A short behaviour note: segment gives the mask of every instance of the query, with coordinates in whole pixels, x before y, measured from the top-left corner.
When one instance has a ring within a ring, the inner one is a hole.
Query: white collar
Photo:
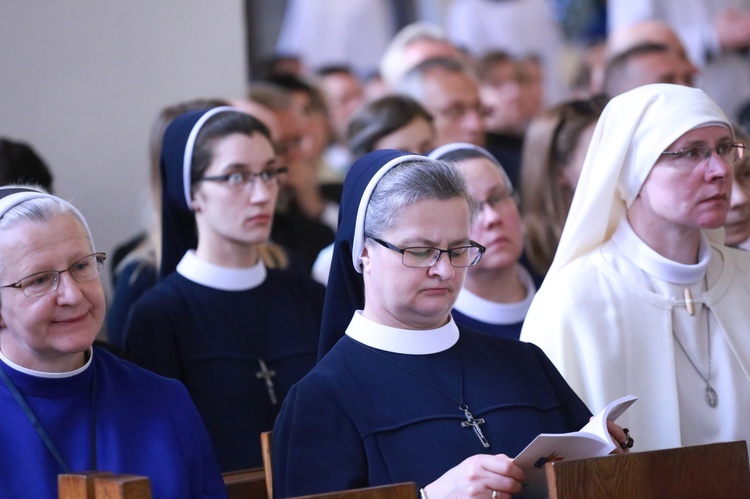
[[[737,248],[746,251],[750,251],[750,238],[740,243],[736,246]]]
[[[64,372],[46,372],[29,369],[15,363],[8,358],[0,350],[0,360],[14,370],[22,373],[28,375],[41,378],[61,379],[75,376],[83,372],[91,365],[93,357],[93,348],[90,347],[88,353],[88,361],[81,367],[72,371]]]
[[[451,348],[459,340],[459,332],[457,326],[451,317],[447,324],[436,329],[424,330],[409,330],[390,327],[376,323],[362,315],[362,310],[357,310],[354,315],[346,331],[346,335],[359,342],[377,349],[400,354],[423,355],[438,353]]]
[[[455,304],[454,308],[470,318],[492,325],[507,325],[522,322],[525,318],[536,291],[533,281],[527,270],[520,266],[517,266],[520,279],[526,290],[526,296],[521,302],[507,303],[500,303],[488,300],[477,295],[462,287]]]
[[[683,264],[666,258],[656,252],[638,237],[624,216],[611,239],[623,254],[637,266],[646,272],[662,280],[677,284],[692,284],[701,280],[706,272],[711,254],[711,244],[706,236],[702,231],[699,249],[699,259],[698,263],[690,265]]]
[[[256,288],[264,282],[267,275],[267,272],[261,258],[255,266],[244,268],[231,268],[219,266],[201,259],[196,255],[194,250],[189,250],[183,257],[176,269],[179,274],[192,281],[205,286],[226,291],[241,291]]]

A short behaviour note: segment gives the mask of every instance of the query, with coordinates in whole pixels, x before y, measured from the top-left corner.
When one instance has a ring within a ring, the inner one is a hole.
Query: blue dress
[[[180,380],[185,384],[205,423],[217,454],[222,471],[227,471],[262,466],[259,434],[272,428],[282,402],[289,389],[311,369],[316,361],[324,288],[310,279],[290,272],[268,269],[264,283],[251,289],[229,291],[198,284],[175,271],[145,293],[133,307],[126,328],[126,353],[132,361],[157,373]],[[273,404],[268,384],[258,373],[273,371],[272,384],[277,403]]]
[[[274,428],[273,449],[274,493],[284,497],[409,481],[425,486],[465,459],[478,453],[516,455],[538,434],[577,431],[589,420],[590,412],[563,379],[541,350],[531,344],[489,336],[459,326],[460,336],[457,344],[439,353],[424,355],[397,354],[369,347],[347,336],[343,337],[306,377],[293,387],[285,401]],[[484,418],[486,422],[480,427],[491,446],[485,449],[471,427],[462,427],[466,418],[459,406],[465,403],[475,418]]]
[[[153,374],[95,347],[90,365],[83,371],[66,378],[46,378],[20,372],[0,361],[0,366],[17,387],[72,471],[91,470],[91,437],[92,406],[96,411],[96,460],[99,470],[148,476],[154,498],[181,497],[187,498],[226,497],[226,492],[216,459],[204,426],[187,392],[180,383]],[[57,498],[57,477],[63,470],[42,441],[4,383],[0,382],[0,440],[3,454],[0,460],[0,498]]]
[[[471,329],[497,337],[517,340],[520,336],[521,330],[523,325],[523,321],[516,322],[508,324],[493,324],[475,319],[466,315],[460,311],[454,308],[451,313],[456,323]]]

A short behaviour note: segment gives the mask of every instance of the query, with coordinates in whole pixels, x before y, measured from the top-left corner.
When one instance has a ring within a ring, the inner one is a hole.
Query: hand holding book
[[[526,497],[546,496],[546,480],[544,466],[547,462],[605,456],[616,450],[621,450],[622,445],[632,444],[632,439],[627,432],[623,432],[622,440],[616,441],[610,433],[608,423],[616,420],[638,397],[628,395],[615,400],[608,405],[594,417],[578,432],[559,434],[540,434],[514,459],[514,463],[522,468],[526,473],[526,481],[522,495]],[[618,435],[621,430],[614,424]]]

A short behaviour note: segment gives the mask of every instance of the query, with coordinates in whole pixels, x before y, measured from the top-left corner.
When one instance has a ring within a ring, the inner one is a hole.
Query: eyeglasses
[[[693,169],[703,162],[708,160],[711,156],[713,151],[727,164],[731,164],[743,157],[745,149],[744,145],[740,143],[722,143],[717,145],[714,149],[705,144],[692,146],[678,151],[665,151],[660,154],[665,155],[673,156],[673,162],[677,167],[687,169]]]
[[[74,262],[69,268],[59,271],[53,270],[40,272],[29,275],[12,284],[0,286],[0,288],[10,288],[21,289],[25,296],[30,297],[35,297],[45,295],[55,291],[58,287],[60,279],[60,275],[65,272],[69,272],[72,278],[77,282],[84,282],[93,280],[99,276],[103,267],[103,263],[106,258],[106,253],[94,253]]]
[[[506,191],[502,192],[491,195],[486,199],[481,201],[476,201],[476,205],[479,216],[483,215],[485,206],[489,206],[491,209],[496,210],[500,205],[504,201],[512,199],[516,203],[518,200],[517,194],[513,189]]]
[[[239,189],[249,184],[253,185],[258,177],[266,185],[272,185],[274,182],[277,183],[281,176],[288,172],[286,166],[274,169],[267,169],[257,173],[244,171],[236,171],[225,175],[205,177],[198,178],[198,181],[226,182],[230,189]]]
[[[423,268],[432,267],[440,258],[443,253],[447,253],[452,266],[456,268],[461,268],[470,267],[477,264],[486,250],[485,247],[473,241],[467,246],[463,246],[447,249],[442,249],[431,247],[414,247],[400,248],[380,239],[370,236],[366,236],[381,245],[391,250],[401,253],[403,265],[414,268]]]
[[[437,110],[436,114],[442,116],[446,119],[452,121],[457,121],[461,120],[470,113],[477,113],[480,118],[484,118],[491,114],[491,108],[480,105],[481,104],[472,105],[461,103],[455,103],[445,108]]]

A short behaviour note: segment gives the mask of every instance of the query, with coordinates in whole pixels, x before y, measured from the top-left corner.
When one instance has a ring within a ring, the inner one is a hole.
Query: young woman
[[[580,428],[589,419],[589,412],[535,345],[479,333],[457,326],[450,313],[468,268],[480,261],[484,248],[469,238],[473,206],[460,172],[450,164],[392,150],[380,150],[365,155],[353,165],[346,178],[340,213],[341,219],[326,298],[322,348],[328,354],[290,391],[274,428],[273,450],[274,492],[283,497],[408,481],[416,482],[431,499],[446,497],[507,497],[520,491],[525,473],[511,461],[539,432],[565,432]],[[614,438],[624,442],[624,433],[617,428]]]
[[[453,315],[456,322],[479,331],[510,338],[518,339],[524,319],[536,291],[536,287],[531,275],[519,261],[523,253],[523,231],[517,204],[517,198],[510,180],[502,167],[487,150],[471,144],[455,143],[441,146],[430,154],[431,158],[452,161],[458,166],[466,179],[468,190],[478,208],[470,233],[472,239],[487,248],[481,261],[467,270],[466,280],[454,306]]]
[[[285,168],[278,164],[266,127],[253,117],[230,107],[188,112],[174,119],[165,132],[162,154],[163,207],[162,280],[135,303],[126,328],[126,348],[129,356],[142,366],[185,383],[209,430],[223,471],[261,466],[259,432],[271,429],[281,403],[289,388],[311,368],[315,361],[323,288],[306,277],[275,269],[266,269],[258,250],[269,238],[276,199]],[[191,248],[197,228],[197,246]]]
[[[561,103],[544,111],[532,120],[527,130],[522,153],[521,178],[521,203],[526,236],[526,254],[533,271],[544,276],[551,265],[576,187],[587,149],[597,121],[606,101],[602,96],[587,100],[574,100]]]

